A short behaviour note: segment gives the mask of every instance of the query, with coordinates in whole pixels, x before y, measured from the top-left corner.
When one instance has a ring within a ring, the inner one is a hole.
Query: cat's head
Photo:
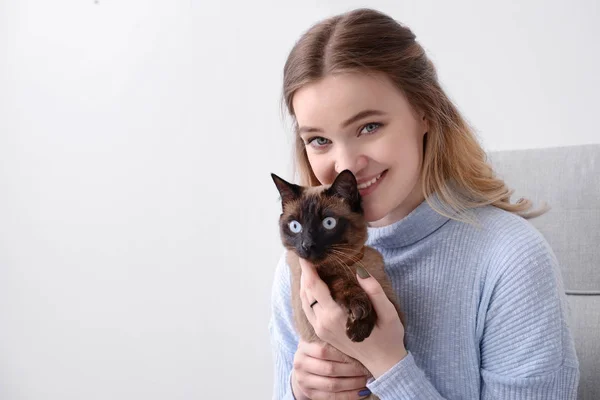
[[[290,183],[271,173],[281,197],[283,211],[280,217],[280,232],[283,245],[288,249],[293,251],[300,257],[319,264],[326,263],[335,263],[343,255],[355,254],[362,249],[367,237],[367,225],[364,219],[360,195],[355,177],[351,171],[345,170],[339,174],[331,185],[314,187],[304,187]]]

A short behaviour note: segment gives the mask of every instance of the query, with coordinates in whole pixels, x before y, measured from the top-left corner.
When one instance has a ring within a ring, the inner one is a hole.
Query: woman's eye
[[[321,137],[315,137],[308,140],[307,143],[308,144],[312,146],[317,148],[325,146],[329,144],[330,143],[329,139],[328,139]]]
[[[360,133],[363,134],[367,134],[372,133],[382,126],[382,124],[378,123],[367,123],[362,129]]]
[[[297,233],[301,232],[302,228],[301,224],[298,221],[294,220],[288,224],[290,229],[293,233]]]
[[[326,217],[322,222],[324,227],[329,230],[333,229],[336,226],[337,222],[335,218],[331,217]]]

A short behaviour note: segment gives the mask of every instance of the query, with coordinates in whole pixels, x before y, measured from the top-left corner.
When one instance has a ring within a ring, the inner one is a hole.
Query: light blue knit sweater
[[[555,257],[545,240],[525,219],[491,206],[476,210],[477,225],[458,222],[440,215],[424,202],[407,217],[387,227],[369,229],[368,244],[383,253],[387,270],[406,317],[405,333],[408,356],[379,378],[368,383],[369,389],[383,400],[424,399],[576,399],[579,376],[579,366],[568,324],[568,311],[562,281]],[[269,327],[274,359],[274,399],[293,399],[290,383],[292,364],[298,341],[291,314],[289,269],[282,257],[275,274],[272,293],[272,315]]]

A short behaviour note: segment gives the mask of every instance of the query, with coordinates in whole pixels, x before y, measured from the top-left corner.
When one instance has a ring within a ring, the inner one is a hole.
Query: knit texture
[[[407,217],[389,226],[369,229],[368,244],[383,253],[387,271],[406,317],[405,336],[409,355],[376,380],[371,379],[366,386],[382,400],[419,399],[576,399],[579,376],[579,366],[568,324],[568,310],[561,277],[556,258],[540,233],[525,219],[491,206],[472,211],[476,223],[470,224],[449,219],[436,212],[424,201]],[[275,272],[272,293],[272,315],[269,325],[274,361],[274,399],[294,399],[291,391],[290,376],[298,339],[294,329],[291,307],[290,272],[283,255]]]

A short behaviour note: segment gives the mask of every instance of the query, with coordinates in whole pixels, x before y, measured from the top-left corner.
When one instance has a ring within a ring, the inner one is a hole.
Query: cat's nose
[[[309,239],[310,240],[303,240],[298,250],[298,255],[303,258],[307,259],[311,261],[316,261],[322,257],[322,253],[319,250],[315,242]]]
[[[301,245],[304,251],[308,253],[312,250],[313,250],[315,246],[313,242],[309,241],[303,241]]]

